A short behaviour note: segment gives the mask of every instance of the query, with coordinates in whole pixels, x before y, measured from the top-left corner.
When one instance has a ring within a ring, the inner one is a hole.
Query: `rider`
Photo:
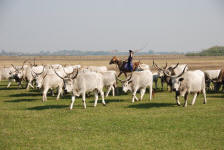
[[[133,69],[133,65],[132,60],[134,52],[131,50],[129,50],[129,55],[128,60],[127,64],[128,62],[128,71],[129,69],[132,73]]]

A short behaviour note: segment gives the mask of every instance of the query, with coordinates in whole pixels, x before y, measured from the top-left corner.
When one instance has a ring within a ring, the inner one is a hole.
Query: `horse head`
[[[118,62],[120,60],[115,56],[113,56],[113,57],[109,63],[110,64],[114,64]]]

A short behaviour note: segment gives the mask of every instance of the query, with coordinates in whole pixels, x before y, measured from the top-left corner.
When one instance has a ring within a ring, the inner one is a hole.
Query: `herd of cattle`
[[[153,67],[158,71],[152,73],[149,66],[145,64],[140,64],[145,67],[140,71],[134,71],[124,80],[119,79],[117,76],[116,71],[112,70],[108,70],[106,66],[85,66],[75,65],[63,66],[59,64],[49,65],[36,65],[31,63],[26,65],[26,61],[25,60],[22,66],[18,66],[4,67],[0,68],[0,81],[5,80],[9,81],[7,88],[9,88],[12,82],[17,82],[22,88],[22,80],[27,83],[26,89],[29,90],[30,87],[35,88],[42,89],[43,101],[47,101],[47,94],[50,89],[54,95],[53,89],[58,89],[57,101],[61,95],[68,92],[72,93],[72,101],[70,105],[71,110],[75,101],[75,97],[82,95],[82,97],[84,108],[86,108],[86,93],[90,92],[94,92],[95,98],[94,106],[97,106],[98,94],[101,96],[103,105],[106,105],[104,98],[103,88],[107,88],[106,98],[112,90],[113,97],[115,94],[115,89],[117,86],[117,81],[122,82],[122,88],[124,92],[131,91],[132,93],[132,102],[138,101],[136,94],[139,89],[140,93],[140,100],[142,100],[147,87],[149,87],[149,99],[152,100],[153,88],[153,81],[155,84],[155,89],[157,89],[157,82],[160,77],[162,88],[165,82],[170,91],[176,91],[176,101],[177,105],[180,105],[179,96],[183,96],[185,100],[184,106],[187,106],[188,93],[194,93],[192,104],[194,104],[197,96],[202,91],[204,98],[204,103],[206,103],[206,89],[215,90],[219,90],[222,85],[223,87],[224,79],[224,69],[218,70],[207,70],[203,71],[199,70],[189,70],[187,64],[166,65],[163,67],[159,67],[153,60]],[[215,87],[211,89],[211,82],[212,82]]]

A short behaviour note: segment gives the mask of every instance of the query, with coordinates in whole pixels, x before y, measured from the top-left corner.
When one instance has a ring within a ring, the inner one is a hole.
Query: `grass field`
[[[68,110],[71,99],[71,94],[67,95],[56,102],[56,97],[48,96],[48,101],[43,103],[40,91],[34,90],[28,91],[18,88],[15,83],[7,90],[7,80],[0,83],[0,150],[29,149],[96,149],[170,149],[190,149],[188,150],[197,149],[224,149],[224,93],[207,93],[207,104],[203,104],[203,96],[199,95],[194,106],[188,105],[187,109],[176,105],[174,94],[166,91],[157,91],[152,101],[148,101],[150,94],[146,93],[143,101],[131,103],[131,94],[122,94],[114,97],[110,96],[105,99],[108,106],[103,106],[100,100],[96,108],[93,107],[94,96],[87,97],[87,109],[83,109],[82,101],[79,97],[75,102],[73,110]],[[220,57],[217,61],[216,66],[224,63]],[[99,61],[99,66],[108,61],[104,59],[103,63]],[[202,60],[209,60],[201,57],[201,64],[204,64]],[[189,105],[194,96],[189,97]],[[211,59],[211,63],[215,64],[215,59]],[[157,60],[160,64],[163,60]],[[192,63],[197,61],[193,58]],[[183,97],[180,102],[183,104]],[[178,60],[172,60],[173,63]],[[190,62],[187,58],[185,59]],[[186,63],[186,61],[181,62]]]
[[[203,104],[202,94],[199,96],[194,106],[190,105],[186,108],[175,106],[174,93],[164,92],[157,92],[155,96],[151,102],[148,101],[149,94],[145,95],[144,100],[133,104],[131,102],[131,94],[106,98],[107,106],[104,106],[99,102],[96,108],[93,107],[93,97],[87,98],[87,110],[84,109],[80,98],[76,100],[73,110],[68,110],[70,99],[69,95],[58,101],[54,100],[56,99],[50,95],[47,102],[41,102],[41,94],[37,91],[32,91],[28,92],[23,89],[18,89],[16,85],[6,90],[7,82],[2,82],[0,86],[0,150],[19,149],[223,149],[224,145],[224,96],[222,93],[216,94],[208,94],[208,104]]]

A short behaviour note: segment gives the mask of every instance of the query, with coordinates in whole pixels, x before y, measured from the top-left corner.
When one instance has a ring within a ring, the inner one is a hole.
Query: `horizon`
[[[45,51],[55,52],[61,50],[101,51],[111,52],[115,50],[122,51],[133,49],[144,49],[141,51],[147,51],[152,50],[156,52],[179,52],[184,53],[201,51],[217,45],[222,46],[224,39],[224,1],[220,0],[182,0],[184,1],[173,0],[165,2],[161,0],[157,1],[150,0],[132,1],[121,0],[109,1],[100,0],[92,1],[88,0],[84,1],[77,0],[73,1],[69,0],[68,1],[52,0],[45,1],[23,0],[18,1],[6,0],[0,1],[0,18],[2,22],[0,25],[0,49],[9,52],[37,53],[44,50]]]

